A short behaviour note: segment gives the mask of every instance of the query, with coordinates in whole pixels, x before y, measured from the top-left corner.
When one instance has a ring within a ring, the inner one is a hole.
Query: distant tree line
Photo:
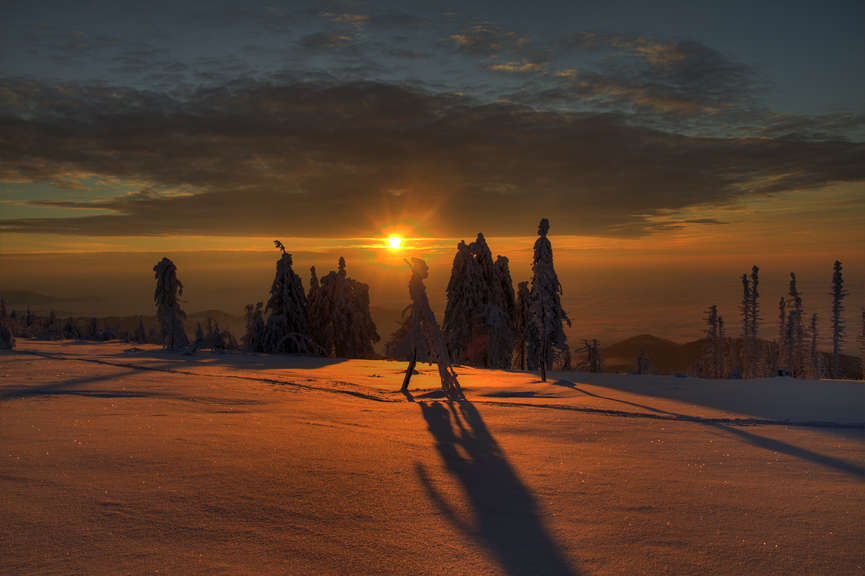
[[[830,320],[832,351],[828,359],[819,349],[820,337],[817,314],[812,314],[809,319],[805,312],[795,273],[791,273],[787,297],[779,297],[776,336],[770,339],[758,336],[761,321],[759,299],[759,268],[754,266],[750,275],[743,274],[741,278],[743,290],[739,311],[741,315],[741,331],[737,337],[728,335],[723,317],[719,313],[716,305],[712,305],[706,313],[705,357],[695,368],[696,375],[709,378],[761,378],[783,375],[806,379],[844,378],[841,368],[841,347],[846,338],[843,299],[849,294],[843,285],[842,263],[835,261],[831,283],[832,313]],[[863,309],[861,330],[857,337],[862,349],[863,365],[865,369],[865,309]]]
[[[532,265],[532,278],[514,288],[507,256],[495,257],[481,232],[473,243],[458,243],[446,292],[447,301],[441,330],[429,308],[423,281],[429,273],[423,260],[412,260],[411,303],[403,313],[403,320],[384,347],[389,358],[439,363],[445,390],[459,388],[447,383],[452,364],[501,369],[540,369],[543,380],[552,367],[602,373],[606,365],[598,339],[583,340],[574,363],[563,327],[572,323],[561,306],[562,287],[555,272],[547,218],[540,221]],[[165,257],[155,266],[157,326],[145,327],[142,319],[133,331],[104,326],[95,318],[81,327],[71,316],[62,322],[52,312],[45,318],[31,312],[7,314],[4,300],[0,299],[0,349],[14,348],[16,338],[118,340],[126,342],[159,344],[168,349],[207,348],[220,353],[233,350],[258,353],[281,353],[352,358],[375,358],[374,344],[381,339],[370,313],[369,285],[348,277],[345,258],[339,258],[337,269],[319,279],[313,266],[307,291],[292,268],[293,259],[279,240],[274,243],[280,254],[266,307],[262,301],[245,307],[246,330],[238,342],[233,334],[210,317],[205,328],[199,323],[192,343],[183,328],[186,315],[180,306],[183,289],[173,262]],[[734,338],[715,305],[707,310],[704,355],[694,368],[695,375],[710,378],[759,378],[785,373],[801,378],[842,377],[840,359],[845,333],[842,263],[835,261],[832,283],[832,353],[829,363],[819,349],[818,317],[814,313],[807,322],[802,299],[792,272],[788,294],[779,301],[777,335],[772,339],[760,338],[759,267],[742,276],[741,332]],[[636,373],[651,373],[649,354],[641,349],[636,364]],[[865,356],[865,309],[857,338]]]

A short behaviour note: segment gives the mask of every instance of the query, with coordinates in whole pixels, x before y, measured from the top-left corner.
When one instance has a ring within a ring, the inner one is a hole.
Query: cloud
[[[558,58],[562,60],[571,52],[593,56],[583,67],[561,70],[554,74],[559,85],[542,93],[544,98],[556,100],[574,99],[589,102],[594,105],[620,109],[624,104],[658,114],[693,116],[697,114],[724,115],[727,123],[733,115],[752,114],[760,88],[756,81],[756,72],[752,67],[730,60],[717,51],[698,42],[689,40],[671,41],[638,35],[618,35],[603,31],[592,31],[569,35],[556,43],[559,48]]]
[[[536,73],[541,71],[549,65],[547,64],[532,63],[524,60],[520,62],[509,62],[502,64],[491,64],[486,67],[489,69],[495,71],[500,71],[514,73]]]
[[[99,208],[113,213],[66,218],[0,220],[2,233],[19,232],[85,235],[270,235],[320,237],[363,237],[377,234],[384,225],[406,220],[427,236],[460,237],[481,231],[492,236],[532,235],[540,217],[549,217],[557,234],[641,236],[659,229],[654,215],[674,215],[700,205],[722,206],[747,197],[865,180],[862,144],[836,139],[746,137],[696,138],[633,125],[628,114],[539,111],[516,103],[487,104],[464,96],[375,82],[237,80],[229,84],[203,89],[184,97],[118,87],[8,80],[0,88],[0,106],[6,111],[0,141],[0,179],[11,182],[44,182],[84,187],[89,178],[110,178],[140,187],[141,193],[98,201],[43,204],[70,208]]]
[[[493,56],[505,52],[518,52],[528,47],[529,42],[527,38],[521,37],[514,31],[489,22],[474,22],[449,37],[457,46],[458,51],[468,54],[476,54],[486,56]]]
[[[349,35],[343,34],[315,33],[302,39],[301,44],[305,49],[315,51],[325,51],[340,47],[349,44],[353,38]]]

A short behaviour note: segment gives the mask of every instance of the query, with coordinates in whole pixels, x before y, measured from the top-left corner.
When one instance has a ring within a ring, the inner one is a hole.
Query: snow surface
[[[0,537],[1,574],[427,574],[431,575],[808,574],[865,574],[865,436],[865,383],[858,381],[802,381],[790,379],[716,381],[669,377],[551,372],[547,383],[538,382],[537,374],[457,368],[466,400],[451,402],[442,397],[436,366],[419,365],[408,395],[399,392],[406,363],[200,353],[188,356],[145,345],[19,340],[17,349],[0,354]]]

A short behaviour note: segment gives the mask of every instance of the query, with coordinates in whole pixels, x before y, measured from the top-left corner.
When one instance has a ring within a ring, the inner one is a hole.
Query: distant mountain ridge
[[[3,290],[0,295],[6,302],[7,306],[14,305],[46,305],[58,303],[62,303],[86,301],[99,301],[101,297],[92,296],[73,298],[55,297],[42,294],[34,291],[18,290]]]

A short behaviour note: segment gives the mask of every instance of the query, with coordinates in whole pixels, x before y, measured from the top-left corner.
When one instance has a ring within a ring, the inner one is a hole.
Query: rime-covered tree
[[[535,241],[534,249],[532,285],[530,295],[531,324],[534,324],[536,338],[529,340],[528,360],[530,369],[541,367],[542,380],[546,381],[546,370],[552,369],[555,348],[563,354],[568,350],[563,324],[571,325],[571,321],[561,306],[560,299],[562,288],[554,269],[552,247],[547,235],[550,227],[548,219],[544,218],[540,221],[538,232],[539,238]]]
[[[842,316],[844,309],[842,299],[849,294],[843,286],[842,266],[840,261],[835,260],[833,272],[832,290],[831,294],[833,298],[832,303],[832,319],[833,363],[833,378],[838,379],[842,377],[840,365],[841,357],[841,348],[845,338],[845,321]]]
[[[786,364],[787,352],[787,321],[786,300],[781,296],[778,307],[778,328],[776,352],[776,359],[775,368],[777,369]]]
[[[638,356],[636,362],[636,373],[641,375],[645,375],[650,374],[651,370],[650,358],[650,354],[641,347],[639,349]]]
[[[252,352],[261,352],[261,340],[265,325],[263,318],[263,302],[258,302],[255,306],[248,304],[245,308],[245,313],[246,327],[244,336],[242,336],[241,341],[246,350]]]
[[[275,277],[270,290],[271,296],[264,311],[271,311],[267,320],[262,336],[261,349],[268,353],[297,353],[310,355],[319,353],[319,349],[309,338],[307,303],[301,280],[293,271],[291,254],[286,253],[285,248],[279,241],[274,241],[276,248],[282,250],[282,254],[277,263]]]
[[[163,347],[173,350],[177,348],[186,348],[189,344],[183,325],[186,315],[179,305],[179,296],[182,296],[183,287],[176,274],[177,270],[172,261],[164,257],[154,268],[157,284],[154,296],[157,308],[157,318],[160,324]]]
[[[311,276],[307,296],[307,302],[309,314],[309,322],[310,338],[317,344],[326,350],[332,350],[334,346],[330,306],[323,300],[320,282],[317,276],[315,267],[313,265],[310,269]]]
[[[708,327],[704,332],[706,335],[706,342],[704,349],[706,361],[703,370],[704,374],[709,378],[720,379],[723,371],[723,319],[717,314],[717,305],[712,305],[707,312],[708,316],[704,319]]]
[[[800,292],[798,291],[795,273],[790,274],[791,279],[789,287],[789,298],[787,301],[787,308],[795,312],[794,316],[788,316],[788,321],[794,322],[790,328],[792,334],[793,356],[794,360],[793,364],[790,368],[794,375],[804,376],[808,369],[809,363],[805,349],[806,332],[802,297]]]
[[[751,279],[744,273],[741,278],[743,287],[743,297],[740,309],[742,316],[742,338],[743,348],[741,357],[745,378],[754,378],[759,371],[758,366],[759,347],[757,336],[759,319],[758,288],[759,280],[758,276],[759,268],[755,265],[752,269]]]
[[[506,369],[512,367],[514,352],[517,341],[516,319],[517,313],[514,287],[509,267],[509,259],[498,254],[494,266],[494,281],[493,292],[496,296],[497,303],[491,302],[503,312],[503,320],[497,323],[491,320],[500,314],[497,310],[487,310],[487,325],[490,335],[489,355],[492,367]]]
[[[518,283],[515,305],[515,357],[514,366],[520,370],[526,370],[529,331],[531,322],[530,299],[530,292],[528,286],[528,281]]]
[[[822,379],[825,375],[825,361],[823,356],[820,352],[818,346],[819,339],[818,326],[818,314],[814,313],[812,316],[809,332],[811,336],[810,365],[810,377],[813,379]]]
[[[104,329],[99,323],[98,318],[92,317],[90,321],[86,330],[85,337],[87,340],[98,341],[102,340],[102,336]]]
[[[205,344],[206,340],[205,336],[200,320],[197,323],[196,333],[195,332],[193,344],[195,348],[196,348]]]
[[[447,290],[447,303],[442,327],[451,357],[455,363],[466,363],[484,367],[511,368],[513,354],[515,301],[507,258],[500,256],[495,261],[483,234],[479,233],[475,242],[467,245],[463,240],[458,245]]]
[[[310,304],[311,332],[318,338],[317,342],[330,356],[352,358],[371,358],[375,356],[374,345],[380,338],[370,312],[368,285],[347,276],[345,259],[340,257],[337,271],[331,272],[322,278],[318,287],[314,271],[310,286],[311,299]]]
[[[9,325],[10,321],[7,315],[5,301],[4,299],[0,298],[0,349],[9,350],[14,348],[16,343],[13,332]]]
[[[476,319],[482,316],[482,308],[485,298],[489,299],[489,287],[484,284],[483,276],[472,247],[461,240],[453,260],[451,276],[446,291],[447,301],[442,326],[451,360],[456,364],[467,363],[474,349],[478,348],[476,341],[483,337],[476,332]]]
[[[49,315],[44,324],[42,332],[39,336],[40,339],[47,340],[59,340],[63,338],[59,321],[53,309],[51,309]]]
[[[785,331],[785,344],[784,349],[787,355],[786,362],[787,368],[794,376],[798,375],[795,369],[797,363],[796,359],[797,325],[801,324],[797,317],[798,315],[796,310],[789,310]]]
[[[857,336],[857,340],[860,346],[860,367],[862,371],[863,380],[865,377],[865,309],[863,307],[861,317],[861,325],[859,334]]]
[[[407,390],[414,367],[420,350],[424,351],[430,362],[437,364],[443,390],[449,395],[454,396],[461,395],[461,389],[451,363],[446,345],[444,336],[439,328],[429,304],[425,286],[423,282],[429,275],[428,268],[423,260],[416,258],[412,258],[411,266],[412,274],[409,284],[409,291],[411,303],[402,314],[411,311],[411,329],[412,355],[401,390]]]
[[[579,350],[581,357],[577,364],[577,370],[592,373],[602,373],[606,364],[602,357],[602,350],[597,339],[588,340],[583,339],[583,345]]]
[[[79,339],[84,338],[80,328],[77,323],[72,317],[73,316],[68,316],[66,320],[61,329],[61,332],[64,338],[69,339]]]

